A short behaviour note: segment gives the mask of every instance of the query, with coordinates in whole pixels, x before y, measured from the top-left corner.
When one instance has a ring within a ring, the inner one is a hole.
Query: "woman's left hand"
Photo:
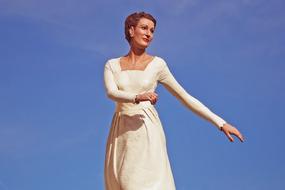
[[[235,141],[234,140],[232,136],[230,135],[232,134],[239,138],[240,141],[243,142],[244,142],[244,138],[242,134],[234,127],[231,125],[227,123],[226,124],[225,123],[221,129],[231,142]]]

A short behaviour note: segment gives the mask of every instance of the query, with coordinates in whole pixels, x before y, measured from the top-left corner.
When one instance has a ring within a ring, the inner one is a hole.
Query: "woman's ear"
[[[130,37],[133,37],[134,35],[134,27],[132,25],[129,30]]]

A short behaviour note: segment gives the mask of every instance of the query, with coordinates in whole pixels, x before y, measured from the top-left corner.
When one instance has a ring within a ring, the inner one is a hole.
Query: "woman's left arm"
[[[161,60],[163,63],[162,68],[159,73],[158,80],[161,84],[163,84],[166,89],[188,108],[198,115],[214,124],[215,126],[226,134],[230,141],[233,141],[233,139],[230,135],[230,134],[234,134],[235,135],[243,142],[243,138],[239,131],[234,127],[229,124],[223,119],[214,113],[207,107],[197,99],[188,93],[186,91],[176,80],[170,71],[168,67],[166,62],[162,59]]]

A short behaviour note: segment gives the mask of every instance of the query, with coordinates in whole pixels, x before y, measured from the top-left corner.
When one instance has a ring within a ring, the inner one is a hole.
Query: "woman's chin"
[[[150,45],[144,45],[146,44],[142,45],[142,44],[137,47],[140,49],[145,49]]]
[[[142,47],[146,48],[151,44],[146,42],[144,43],[142,43],[141,46]]]
[[[142,43],[133,44],[130,46],[138,48],[139,49],[146,49],[150,44],[151,43],[144,42]]]

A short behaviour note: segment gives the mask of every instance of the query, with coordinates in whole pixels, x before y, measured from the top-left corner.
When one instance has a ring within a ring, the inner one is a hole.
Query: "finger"
[[[146,96],[144,100],[145,101],[150,101],[151,103],[151,97],[147,96]]]
[[[152,105],[153,103],[153,98],[151,97],[150,96],[149,100],[151,103]]]
[[[244,138],[241,134],[237,137],[239,138],[241,142],[244,142]]]
[[[237,130],[233,133],[236,137],[238,137],[241,142],[245,141],[244,140],[244,139],[241,133]]]
[[[241,134],[239,132],[234,134],[234,135],[238,137],[240,141],[244,142],[243,141],[243,138]]]
[[[157,101],[157,98],[155,98],[154,103],[154,105]]]
[[[155,94],[151,94],[151,97],[156,98],[158,96]]]
[[[157,99],[157,96],[156,95],[152,95],[152,96],[153,99]]]
[[[230,134],[229,137],[228,137],[231,142],[234,142],[233,136],[232,138]]]
[[[154,101],[155,99],[151,97],[149,97],[149,102],[150,100],[151,104],[154,104]]]
[[[231,136],[229,132],[226,132],[226,135],[230,141],[231,142],[235,141],[234,140],[232,136]]]
[[[157,101],[157,99],[155,98],[153,98],[153,103],[154,105]]]
[[[150,97],[151,93],[147,92],[143,94],[146,96],[144,97]]]

